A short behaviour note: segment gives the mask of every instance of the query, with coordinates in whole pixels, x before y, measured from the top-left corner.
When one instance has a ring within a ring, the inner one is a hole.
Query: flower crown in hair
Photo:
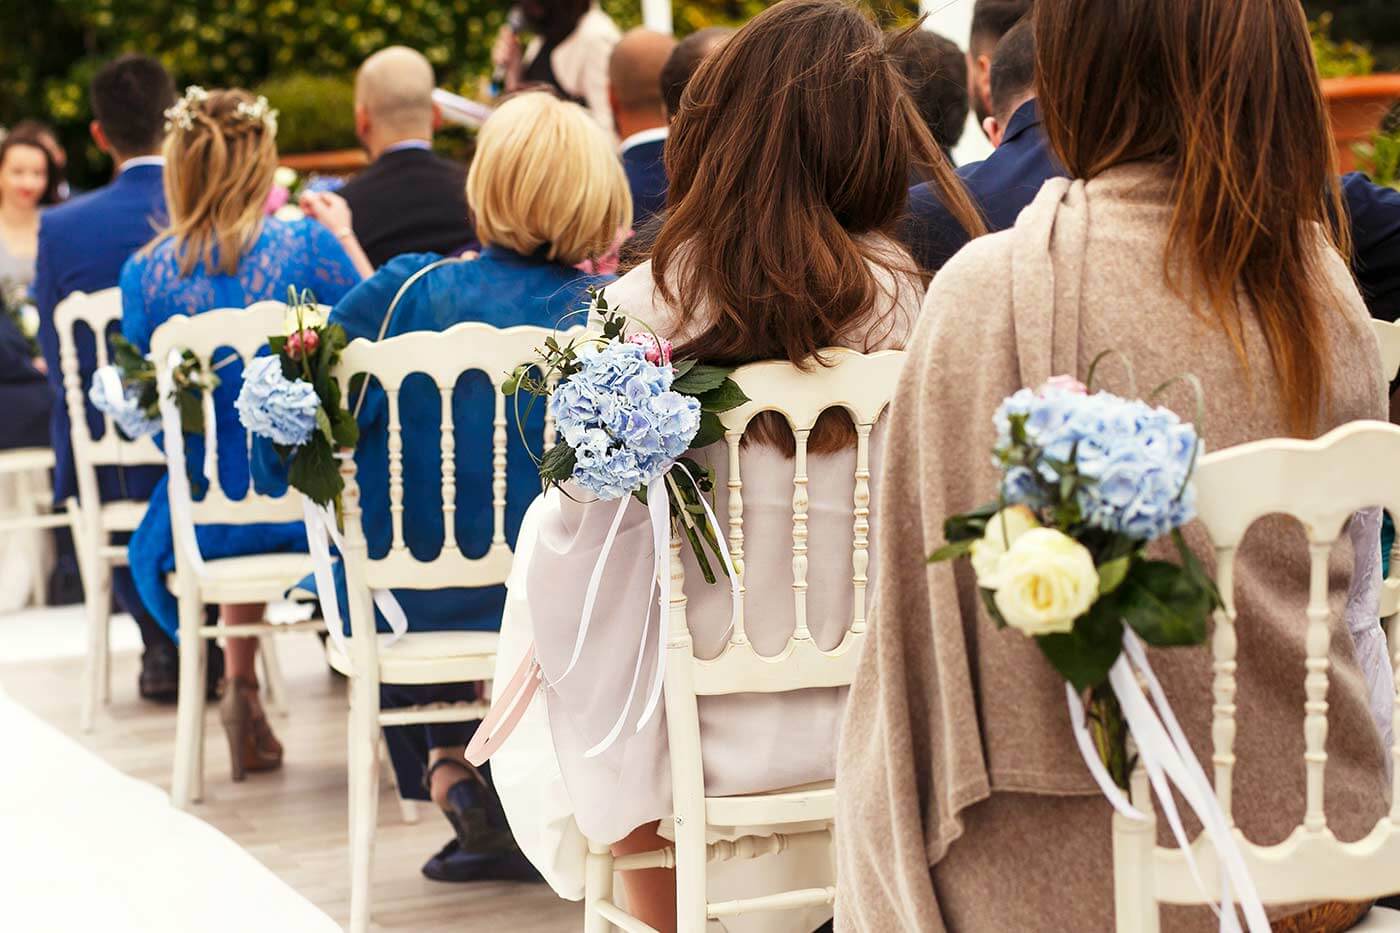
[[[209,94],[205,89],[197,85],[187,86],[184,96],[164,112],[166,133],[176,128],[185,131],[193,130],[195,110],[208,100]],[[236,118],[249,122],[261,122],[270,133],[276,134],[278,111],[270,107],[265,96],[259,96],[253,103],[240,102],[235,109],[234,114]]]

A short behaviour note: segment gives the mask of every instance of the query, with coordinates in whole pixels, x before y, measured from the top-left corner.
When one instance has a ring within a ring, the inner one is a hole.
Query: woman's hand
[[[300,197],[299,205],[304,213],[329,229],[342,246],[362,279],[373,275],[374,267],[367,257],[353,230],[351,209],[343,197],[333,192],[307,192]]]
[[[507,93],[517,89],[520,83],[522,51],[516,32],[508,26],[503,26],[499,31],[492,50],[492,62],[495,70],[504,76],[504,88]]]

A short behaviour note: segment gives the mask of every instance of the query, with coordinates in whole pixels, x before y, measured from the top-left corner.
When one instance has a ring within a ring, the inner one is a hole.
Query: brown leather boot
[[[237,678],[226,682],[220,710],[229,745],[233,780],[240,783],[248,771],[258,772],[278,769],[282,765],[283,747],[272,732],[259,700],[259,687],[256,681]]]

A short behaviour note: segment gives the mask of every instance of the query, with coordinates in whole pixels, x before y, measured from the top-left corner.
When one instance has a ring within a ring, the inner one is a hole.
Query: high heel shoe
[[[229,745],[233,782],[241,782],[248,771],[258,772],[278,769],[282,765],[283,747],[272,732],[259,701],[257,681],[236,678],[226,683],[220,711]]]

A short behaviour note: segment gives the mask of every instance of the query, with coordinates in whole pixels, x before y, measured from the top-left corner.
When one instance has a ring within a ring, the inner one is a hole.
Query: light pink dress
[[[629,505],[611,554],[585,644],[575,669],[559,682],[573,652],[586,588],[615,512],[615,504],[576,502],[559,495],[542,503],[539,530],[524,578],[538,659],[544,671],[549,722],[562,776],[583,834],[598,842],[617,841],[638,826],[671,815],[671,788],[663,708],[637,733],[643,698],[636,699],[617,743],[595,759],[583,754],[608,733],[626,703],[644,624],[651,630],[637,690],[643,695],[652,681],[658,624],[655,604],[648,622],[653,556],[647,512],[638,502]],[[700,698],[699,709],[707,793],[714,795],[760,792],[832,778],[845,689],[820,689],[773,695],[748,694]],[[793,462],[771,447],[749,443],[741,453],[745,509],[746,631],[760,654],[778,654],[796,625],[791,591]],[[809,626],[818,645],[829,649],[839,643],[852,618],[852,541],[855,455],[854,451],[810,456]],[[729,586],[707,584],[686,547],[687,616],[698,656],[718,655],[726,641],[731,609]],[[888,300],[848,345],[866,351],[903,347],[921,305],[921,284],[912,279],[887,280]],[[649,262],[607,288],[609,304],[661,335],[679,339],[675,313],[657,298]],[[715,509],[722,522],[727,514],[727,454],[720,443],[696,457],[717,470]],[[878,475],[881,446],[879,426],[872,439],[872,472]],[[878,514],[871,514],[872,537],[878,533]]]

